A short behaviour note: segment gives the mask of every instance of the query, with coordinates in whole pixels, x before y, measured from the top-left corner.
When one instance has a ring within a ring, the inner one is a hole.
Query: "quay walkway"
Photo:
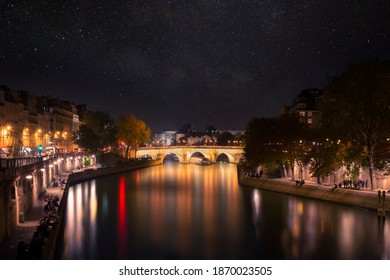
[[[256,188],[264,190],[302,197],[320,200],[328,202],[336,203],[354,207],[358,207],[378,211],[379,207],[378,190],[372,190],[367,188],[363,189],[346,188],[340,187],[335,188],[335,186],[319,184],[311,182],[305,182],[304,185],[296,185],[296,182],[286,178],[269,178],[265,176],[260,178],[244,176],[242,173],[239,177],[239,182],[241,186]],[[381,190],[381,204],[385,213],[390,214],[390,193],[386,190]],[[383,197],[383,193],[386,195]]]
[[[29,245],[39,225],[40,220],[45,217],[44,207],[47,203],[45,200],[46,196],[58,196],[61,200],[63,192],[61,186],[53,187],[51,183],[47,189],[46,194],[42,194],[37,201],[32,207],[25,215],[23,223],[19,223],[14,230],[11,236],[0,245],[0,260],[16,260],[20,258],[18,255],[18,246],[20,241],[22,241],[27,245]],[[69,173],[61,173],[55,176],[57,181],[63,179],[67,180]]]

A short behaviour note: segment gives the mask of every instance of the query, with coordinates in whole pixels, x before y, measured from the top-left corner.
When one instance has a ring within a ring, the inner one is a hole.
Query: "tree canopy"
[[[334,135],[342,140],[350,143],[349,147],[351,147],[355,153],[355,160],[360,159],[358,163],[363,165],[368,162],[370,174],[371,188],[374,189],[373,171],[376,165],[380,167],[378,154],[384,154],[388,148],[387,138],[389,134],[390,116],[390,61],[381,61],[370,60],[350,65],[347,70],[339,76],[333,78],[325,88],[324,100],[322,104],[323,114],[323,126],[327,131],[328,135]],[[380,149],[384,149],[383,151],[379,152]],[[361,153],[362,157],[358,156]]]
[[[97,136],[91,128],[84,124],[79,127],[79,131],[75,132],[72,137],[73,138],[73,142],[88,152],[98,152],[100,147],[98,141],[96,141],[97,137]]]
[[[341,166],[345,166],[350,176],[354,177],[358,176],[360,167],[369,167],[371,188],[375,188],[373,177],[373,170],[381,170],[388,173],[390,164],[390,61],[381,61],[370,60],[350,65],[341,75],[331,79],[324,89],[324,94],[320,103],[320,110],[322,114],[321,128],[317,130],[309,129],[301,124],[294,118],[253,119],[248,123],[245,134],[244,150],[247,161],[253,167],[262,164],[287,164],[291,166],[293,175],[293,165],[310,164],[311,173],[319,180],[331,174]]]
[[[74,143],[89,152],[96,152],[111,146],[115,146],[117,141],[116,140],[116,130],[115,123],[112,119],[108,113],[100,111],[88,111],[86,117],[85,124],[81,125],[78,131],[73,134],[73,139]]]
[[[118,118],[117,123],[117,127],[118,131],[117,135],[119,141],[123,141],[126,145],[125,158],[127,158],[129,149],[134,148],[141,144],[145,143],[150,137],[151,132],[150,128],[146,125],[144,121],[138,119],[133,115],[123,115]]]
[[[286,164],[290,166],[294,175],[294,164],[302,165],[304,161],[309,137],[309,129],[295,118],[254,118],[248,124],[244,136],[244,147],[245,157],[249,164],[253,167],[263,164],[269,166],[276,166],[280,164]]]
[[[101,148],[105,148],[109,146],[115,146],[117,142],[116,135],[116,127],[115,122],[107,112],[99,111],[89,111],[86,115],[86,125],[96,134],[99,145]]]

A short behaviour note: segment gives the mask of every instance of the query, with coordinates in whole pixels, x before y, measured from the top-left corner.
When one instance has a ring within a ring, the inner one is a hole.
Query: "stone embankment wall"
[[[96,169],[91,169],[86,171],[73,173],[68,176],[67,186],[71,186],[78,183],[85,181],[91,180],[97,178],[106,176],[120,173],[134,170],[161,164],[161,161],[153,160],[148,161],[137,161],[126,163],[113,167],[102,168]]]
[[[244,177],[246,176],[239,176],[239,181],[240,185],[250,187],[258,188],[264,190],[277,192],[287,194],[303,197],[322,200],[324,201],[369,209],[376,210],[378,209],[378,193],[374,191],[361,190],[338,188],[333,189],[333,187],[318,185],[311,185],[305,184],[302,186],[296,186],[294,182],[289,182],[278,179]],[[385,208],[389,213],[390,205],[390,194],[386,192],[386,201]]]

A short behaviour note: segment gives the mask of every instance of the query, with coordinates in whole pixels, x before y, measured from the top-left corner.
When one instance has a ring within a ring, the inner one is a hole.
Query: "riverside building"
[[[85,105],[77,105],[73,103],[48,96],[34,96],[25,91],[11,90],[3,84],[0,88],[0,157],[9,157],[36,156],[38,145],[55,147],[60,152],[65,153],[74,152],[75,147],[71,139],[72,133],[78,130],[80,125],[80,119],[79,112],[86,111],[77,109]]]

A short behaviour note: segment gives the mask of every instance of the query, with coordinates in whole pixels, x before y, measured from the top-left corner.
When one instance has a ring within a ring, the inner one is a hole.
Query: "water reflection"
[[[390,224],[382,220],[378,220],[375,212],[366,210],[347,207],[310,200],[269,193],[264,193],[252,189],[252,211],[253,222],[255,226],[256,236],[263,234],[265,240],[263,250],[268,253],[268,258],[279,259],[388,259],[390,255],[387,234],[390,229]],[[269,205],[272,200],[275,204],[273,206]]]
[[[64,244],[63,246],[65,255],[71,255],[78,259],[84,259],[88,257],[88,253],[94,255],[96,243],[97,227],[96,221],[98,205],[97,202],[95,181],[91,181],[90,183],[83,184],[79,184],[69,189],[68,194],[68,200],[66,212],[66,218],[64,234]]]
[[[118,191],[118,239],[119,257],[123,259],[126,255],[126,253],[125,249],[127,245],[127,227],[126,206],[126,193],[125,178],[121,175],[120,179]]]
[[[390,255],[389,237],[390,229],[389,223],[378,224],[376,213],[368,211],[277,194],[239,186],[237,181],[236,166],[231,164],[220,163],[213,165],[205,166],[177,164],[168,164],[115,176],[106,177],[72,187],[69,191],[63,245],[60,249],[63,259],[387,259]]]

